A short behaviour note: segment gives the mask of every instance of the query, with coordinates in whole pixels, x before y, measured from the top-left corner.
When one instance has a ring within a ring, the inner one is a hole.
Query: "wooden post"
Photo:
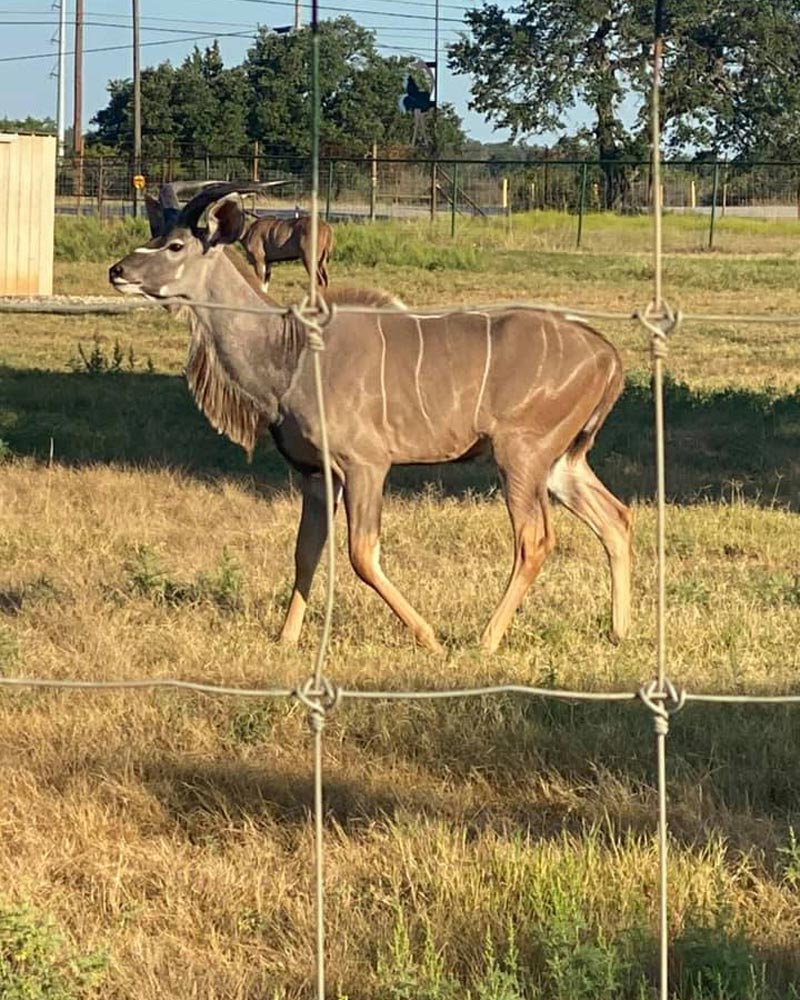
[[[255,139],[253,147],[253,155],[252,178],[253,182],[258,182],[259,178],[259,141]]]
[[[373,142],[371,154],[371,169],[370,192],[370,221],[374,222],[376,218],[376,206],[378,179],[377,164],[377,142]]]
[[[334,162],[331,158],[328,162],[327,186],[326,195],[326,202],[325,217],[326,221],[329,221],[331,212],[331,206],[334,170]]]
[[[692,210],[696,209],[697,202],[696,199],[696,181],[693,177],[690,182],[690,206]]]
[[[452,181],[451,208],[451,238],[455,238],[456,228],[457,198],[458,196],[458,162],[453,162]]]
[[[437,198],[438,176],[438,165],[436,160],[431,160],[431,166],[430,189],[430,219],[432,223],[435,220],[437,211]]]
[[[711,209],[708,245],[709,250],[714,248],[714,236],[716,217],[716,212],[719,183],[719,163],[717,162],[714,166]]]
[[[585,202],[588,172],[588,164],[584,162],[581,166],[581,170],[579,200],[578,225],[576,240],[576,248],[580,248],[582,239],[583,221],[585,210]]]
[[[722,198],[721,215],[723,218],[726,214],[727,202],[728,186],[727,179],[722,186]]]
[[[508,214],[509,201],[508,196],[508,178],[504,176],[501,180],[501,205],[504,214]]]
[[[536,207],[536,182],[531,180],[530,185],[530,208],[533,209]]]
[[[97,198],[98,214],[102,220],[103,213],[104,191],[105,178],[104,163],[104,157],[101,155],[98,162],[97,191]]]

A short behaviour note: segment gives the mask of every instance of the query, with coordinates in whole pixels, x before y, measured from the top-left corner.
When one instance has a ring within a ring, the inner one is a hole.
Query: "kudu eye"
[[[172,252],[178,252],[183,249],[184,245],[181,241],[173,241],[168,245],[168,249]]]

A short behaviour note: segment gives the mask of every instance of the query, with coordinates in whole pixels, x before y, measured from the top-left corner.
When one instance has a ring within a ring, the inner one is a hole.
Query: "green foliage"
[[[47,117],[43,118],[36,118],[28,115],[25,119],[13,119],[6,117],[0,118],[0,132],[30,132],[51,134],[55,135],[57,126],[55,121],[51,118]]]
[[[75,373],[84,373],[90,375],[112,375],[127,371],[131,372],[135,371],[139,363],[132,344],[129,345],[127,352],[123,351],[118,339],[115,339],[111,353],[109,356],[99,334],[95,332],[92,349],[87,352],[82,344],[78,343],[76,355],[68,360],[67,367]],[[154,371],[152,360],[149,356],[146,360],[146,368],[149,373]]]
[[[645,97],[649,85],[647,56],[653,34],[653,4],[630,0],[613,4],[592,0],[525,0],[509,10],[490,2],[465,14],[471,33],[449,47],[451,68],[472,75],[472,106],[500,126],[510,128],[513,135],[565,129],[567,114],[580,100],[593,110],[592,137],[596,151],[605,160],[639,153],[648,133]],[[665,35],[663,119],[667,141],[676,149],[694,148],[732,156],[772,155],[796,158],[800,149],[800,84],[796,70],[796,54],[800,37],[800,10],[795,0],[779,0],[765,5],[738,0],[711,8],[702,0],[676,0],[665,6],[663,29]],[[622,104],[632,93],[639,97],[641,112],[630,128],[623,121]]]
[[[392,224],[377,223],[373,225],[342,225],[337,227],[335,253],[337,262],[346,265],[360,265],[370,267],[379,267],[384,265],[407,266],[431,271],[448,270],[479,270],[485,256],[471,244],[437,245],[409,228],[402,228]]]
[[[150,238],[148,225],[145,220],[127,217],[121,220],[103,220],[95,216],[84,216],[73,218],[57,215],[55,222],[54,247],[54,259],[65,261],[94,261],[108,263],[123,256]]]
[[[81,956],[73,953],[56,932],[51,922],[41,920],[26,909],[0,905],[0,996],[5,1000],[83,1000],[97,995],[97,987],[103,978],[107,964],[106,956],[98,953]]]
[[[686,926],[672,944],[672,954],[678,968],[680,995],[688,1000],[755,1000],[769,994],[759,979],[758,971],[746,939],[740,932],[728,930],[723,922],[710,926]]]
[[[243,609],[244,576],[240,564],[224,549],[214,570],[211,574],[200,573],[193,581],[174,580],[162,567],[159,557],[149,546],[139,546],[128,566],[128,588],[130,592],[147,597],[158,605],[174,607],[208,604],[225,613],[237,613]]]
[[[167,62],[142,72],[143,150],[145,156],[163,156],[187,147],[238,155],[257,139],[266,153],[271,147],[291,156],[307,157],[310,146],[309,61],[310,29],[280,35],[263,26],[241,65],[225,69],[216,42],[202,53],[197,49],[176,69]],[[367,152],[375,140],[384,146],[407,146],[413,134],[413,116],[400,111],[398,105],[409,61],[381,56],[376,49],[374,31],[360,27],[352,18],[345,16],[320,23],[320,83],[323,149],[342,151],[350,155]],[[132,132],[132,81],[113,80],[108,84],[109,103],[93,117],[97,130],[88,139],[130,153]],[[460,120],[451,105],[443,104],[438,111],[436,145],[442,154],[461,150],[464,138]]]

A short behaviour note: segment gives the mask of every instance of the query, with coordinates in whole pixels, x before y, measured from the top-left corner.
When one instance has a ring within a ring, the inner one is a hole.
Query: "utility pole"
[[[433,91],[432,95],[433,101],[433,134],[432,151],[433,161],[431,167],[430,214],[431,223],[436,219],[437,211],[438,175],[439,139],[438,104],[439,94],[438,90],[439,78],[439,30],[440,0],[435,0],[434,31]]]
[[[76,0],[75,17],[74,72],[73,128],[73,149],[76,156],[80,157],[83,153],[82,118],[83,66],[83,31],[84,11],[83,0]]]
[[[133,6],[133,144],[133,175],[138,178],[141,174],[141,83],[140,60],[140,31],[139,0],[132,0]],[[134,184],[133,205],[133,211],[134,217],[138,217],[138,189]]]
[[[63,158],[65,150],[66,99],[65,95],[66,87],[66,0],[59,0],[58,4],[59,10],[58,49],[57,80],[57,153],[59,158]]]
[[[295,0],[294,5],[294,30],[297,31],[302,27],[301,0]]]

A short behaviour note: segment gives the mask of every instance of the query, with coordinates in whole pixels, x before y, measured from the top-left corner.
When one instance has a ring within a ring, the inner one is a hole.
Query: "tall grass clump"
[[[122,256],[149,238],[149,229],[145,220],[127,217],[122,219],[105,220],[95,216],[71,217],[56,216],[54,252],[55,260],[74,262],[78,261],[105,262]]]
[[[483,265],[483,255],[472,245],[459,242],[455,246],[437,242],[435,234],[416,224],[376,223],[372,225],[341,225],[336,228],[335,260],[341,265],[359,265],[369,267],[379,267],[385,265],[411,267],[429,271],[448,270],[480,270]]]

